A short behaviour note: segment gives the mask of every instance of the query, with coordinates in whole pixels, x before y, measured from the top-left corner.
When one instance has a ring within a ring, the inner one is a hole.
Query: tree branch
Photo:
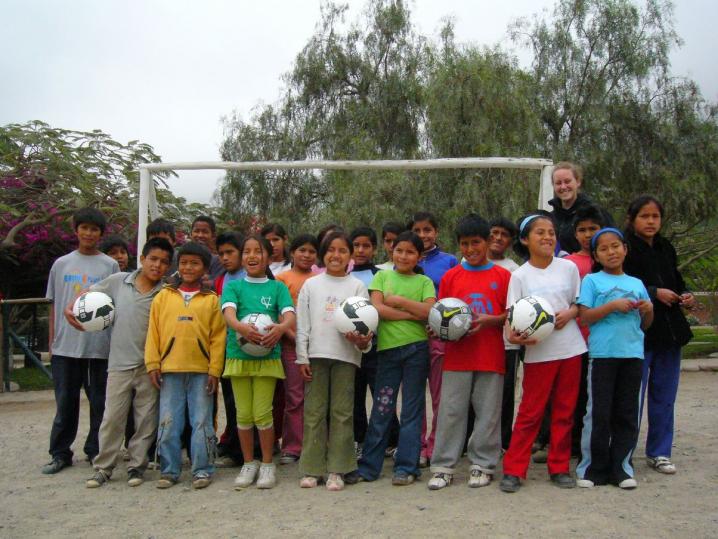
[[[28,227],[42,224],[47,222],[56,216],[75,212],[77,208],[66,208],[57,211],[53,214],[48,213],[41,217],[32,218],[32,214],[27,215],[26,218],[15,225],[9,230],[5,238],[0,243],[0,249],[9,249],[15,245],[15,238],[19,232]]]
[[[692,263],[704,256],[717,247],[718,247],[718,243],[713,243],[713,244],[695,254],[688,259],[683,262],[678,266],[678,270],[681,271]]]

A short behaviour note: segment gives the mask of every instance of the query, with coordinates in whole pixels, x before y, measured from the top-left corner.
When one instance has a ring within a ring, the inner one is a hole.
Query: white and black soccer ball
[[[528,296],[518,300],[509,308],[508,315],[509,324],[512,330],[519,333],[526,338],[534,339],[540,341],[549,336],[554,331],[555,317],[555,312],[551,304],[545,299],[538,296]]]
[[[268,333],[268,327],[274,323],[270,316],[262,313],[250,313],[242,318],[239,322],[246,324],[254,325],[260,334],[265,335]],[[237,334],[237,341],[242,351],[250,355],[257,357],[265,356],[270,353],[272,349],[267,347],[262,346],[249,341],[242,336],[238,331]]]
[[[334,314],[334,324],[336,328],[340,333],[344,334],[355,331],[362,335],[366,335],[370,332],[375,333],[377,329],[379,320],[379,316],[376,309],[369,300],[363,297],[355,296],[344,300]]]
[[[460,339],[467,333],[471,326],[472,320],[472,313],[468,305],[463,301],[457,298],[443,298],[435,303],[430,310],[428,318],[428,324],[432,330],[441,340],[450,341],[456,341]]]
[[[83,327],[85,331],[90,332],[102,331],[108,328],[113,324],[115,309],[112,298],[103,292],[91,291],[78,297],[73,304],[73,314],[76,319]]]

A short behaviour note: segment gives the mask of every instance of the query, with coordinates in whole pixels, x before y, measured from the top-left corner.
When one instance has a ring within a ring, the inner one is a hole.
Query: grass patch
[[[22,391],[44,390],[53,388],[53,383],[43,372],[36,368],[17,368],[12,370],[10,377],[10,380],[17,383]]]
[[[718,352],[718,335],[715,328],[692,328],[694,335],[693,340],[683,348],[683,357],[686,359],[703,358],[708,356],[712,353]]]

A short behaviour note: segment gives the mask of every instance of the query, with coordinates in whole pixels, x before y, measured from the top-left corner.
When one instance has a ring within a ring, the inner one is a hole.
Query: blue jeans
[[[641,402],[639,419],[642,416],[647,391],[647,401],[648,428],[645,452],[647,457],[671,456],[672,445],[674,430],[674,410],[680,375],[681,348],[677,346],[666,349],[646,349],[643,364],[643,373],[641,387]]]
[[[213,424],[213,399],[206,389],[208,377],[206,373],[163,373],[160,394],[160,418],[158,432],[158,447],[160,458],[161,476],[171,476],[175,481],[179,478],[181,470],[181,437],[185,424],[185,406],[187,406],[192,432],[191,441],[192,477],[210,477],[214,472],[214,460],[216,449],[216,439]]]
[[[394,467],[394,474],[411,474],[418,477],[420,474],[418,464],[421,448],[421,431],[425,405],[425,395],[429,366],[429,351],[427,341],[422,341],[379,352],[373,404],[367,432],[363,447],[363,455],[359,463],[358,471],[363,478],[370,481],[376,480],[380,475],[389,439],[390,429],[396,410],[396,400],[400,385],[402,390],[402,407],[401,411],[399,437]]]

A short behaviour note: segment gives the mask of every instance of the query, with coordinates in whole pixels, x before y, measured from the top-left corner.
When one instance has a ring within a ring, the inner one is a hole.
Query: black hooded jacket
[[[674,248],[669,241],[658,234],[654,238],[652,246],[630,231],[626,231],[625,238],[628,244],[628,254],[624,263],[624,272],[641,280],[646,288],[654,306],[654,320],[650,328],[645,333],[645,345],[647,349],[665,348],[677,346],[683,346],[689,342],[693,335],[679,304],[673,304],[670,308],[656,298],[657,288],[667,288],[680,295],[688,290],[677,267],[677,256]]]
[[[610,214],[602,208],[594,203],[586,194],[579,193],[575,202],[572,207],[567,209],[563,208],[561,200],[557,197],[552,198],[548,203],[553,209],[551,213],[556,221],[557,225],[557,235],[559,243],[559,248],[571,254],[580,251],[581,247],[574,234],[573,223],[574,218],[578,209],[593,205],[599,209],[606,226],[614,226],[614,221]]]

